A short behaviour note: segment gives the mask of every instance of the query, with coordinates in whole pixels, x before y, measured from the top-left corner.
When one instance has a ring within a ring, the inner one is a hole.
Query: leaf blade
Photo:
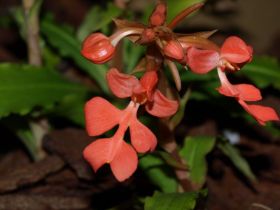
[[[206,174],[207,170],[207,164],[205,158],[208,153],[214,148],[215,142],[215,138],[213,137],[199,136],[195,137],[187,137],[184,142],[184,144],[180,152],[180,155],[185,158],[189,167],[190,173],[190,178],[193,183],[198,185],[201,186],[205,181]]]
[[[47,108],[62,100],[65,96],[74,94],[81,95],[86,95],[87,89],[81,85],[69,82],[56,73],[43,68],[36,67],[28,65],[23,65],[6,63],[2,63],[0,66],[0,117],[5,117],[12,113],[24,115],[32,111],[32,109],[38,106],[42,108]]]
[[[204,196],[202,195],[206,196],[204,192],[195,192],[175,193],[163,193],[155,192],[153,196],[151,197],[146,198],[145,203],[144,210],[191,210],[195,209],[195,208],[197,201],[201,195]]]
[[[256,178],[251,169],[247,161],[243,158],[238,150],[232,145],[227,141],[223,140],[220,143],[219,141],[218,147],[232,162],[236,168],[242,172],[248,179],[252,181],[256,181]]]
[[[80,49],[81,43],[76,39],[74,35],[70,33],[61,27],[48,20],[44,20],[41,24],[41,31],[46,37],[49,43],[53,46],[58,49],[61,55],[73,59],[76,64],[83,70],[91,76],[98,84],[105,93],[110,93],[106,82],[105,76],[107,71],[106,65],[96,65],[90,62],[83,57],[80,53]]]

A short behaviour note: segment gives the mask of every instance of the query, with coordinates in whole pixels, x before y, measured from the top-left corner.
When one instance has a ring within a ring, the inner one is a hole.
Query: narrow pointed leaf
[[[80,41],[83,41],[86,36],[95,31],[99,30],[103,27],[109,24],[112,20],[114,18],[120,15],[122,11],[122,10],[115,6],[113,3],[109,2],[106,8],[104,9],[97,5],[95,5],[88,11],[86,16],[77,31],[77,36]]]
[[[84,71],[90,75],[95,80],[105,93],[109,92],[106,82],[105,76],[107,69],[105,65],[96,65],[85,59],[80,53],[81,46],[81,42],[78,41],[73,34],[66,30],[62,27],[49,20],[44,20],[41,24],[41,30],[42,34],[46,37],[49,44],[58,49],[59,53],[63,56],[70,58]]]
[[[257,87],[264,88],[270,85],[274,86],[275,88],[280,89],[280,67],[279,63],[276,58],[264,56],[259,57],[257,56],[255,57],[254,57],[253,61],[245,65],[242,69],[242,70],[237,73],[238,75],[243,76],[245,75],[256,84]]]
[[[218,147],[232,162],[238,170],[244,174],[249,180],[254,181],[257,179],[251,170],[251,169],[247,161],[241,155],[237,148],[236,148],[227,141],[223,140],[220,143],[219,141]]]

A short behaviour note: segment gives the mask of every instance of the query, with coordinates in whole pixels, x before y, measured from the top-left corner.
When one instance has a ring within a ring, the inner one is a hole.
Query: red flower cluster
[[[147,46],[147,52],[144,62],[146,71],[139,80],[134,76],[121,73],[115,68],[110,69],[107,74],[107,82],[114,95],[120,98],[132,98],[125,110],[119,110],[106,100],[100,97],[95,97],[86,103],[85,109],[86,127],[89,136],[98,136],[118,125],[116,133],[111,137],[96,140],[84,149],[84,156],[96,172],[104,164],[109,163],[113,173],[118,180],[122,181],[130,177],[137,167],[137,153],[144,153],[154,150],[157,144],[157,139],[150,129],[140,122],[137,118],[137,111],[140,105],[144,105],[147,112],[155,117],[169,117],[176,113],[178,106],[178,101],[166,98],[157,87],[159,78],[158,74],[164,63],[168,65],[174,78],[177,89],[180,90],[181,85],[178,71],[174,62],[177,62],[184,66],[188,66],[194,74],[205,74],[216,68],[222,85],[217,90],[223,95],[235,98],[242,107],[262,125],[271,120],[279,120],[278,116],[272,108],[259,105],[246,104],[248,102],[261,100],[260,91],[252,85],[246,84],[240,84],[234,85],[229,82],[226,76],[226,71],[233,72],[238,70],[252,59],[252,48],[238,37],[229,37],[220,48],[208,39],[215,31],[209,32],[201,32],[194,34],[176,34],[172,30],[181,20],[192,12],[200,8],[203,4],[199,3],[187,8],[177,15],[169,24],[165,23],[167,6],[163,3],[159,3],[154,10],[149,19],[149,25],[146,26],[138,23],[121,20],[115,20],[118,29],[112,36],[108,37],[100,33],[94,33],[87,37],[83,44],[81,52],[83,56],[95,63],[99,64],[104,63],[112,59],[115,53],[115,49],[120,40],[126,37],[136,44]],[[124,141],[124,135],[129,128],[131,145]]]

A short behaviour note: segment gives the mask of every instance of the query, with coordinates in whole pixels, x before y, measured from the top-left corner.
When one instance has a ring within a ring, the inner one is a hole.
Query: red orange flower
[[[203,74],[207,73],[213,69],[219,67],[224,70],[226,69],[234,71],[239,70],[242,65],[251,61],[252,57],[252,48],[246,44],[243,40],[235,36],[230,36],[232,37],[227,38],[223,44],[219,52],[214,50],[203,49],[199,49],[195,47],[190,47],[187,51],[187,63],[191,70],[195,73],[199,74]]]
[[[132,99],[126,109],[120,110],[116,108],[106,100],[100,97],[95,97],[86,103],[85,110],[86,129],[90,136],[97,136],[102,134],[119,124],[119,126],[113,137],[109,138],[98,139],[84,149],[84,157],[92,166],[96,172],[102,165],[109,163],[113,173],[117,180],[122,181],[130,177],[136,169],[138,160],[135,152],[143,153],[154,150],[157,143],[157,139],[150,129],[140,122],[137,118],[137,111],[140,105],[144,104],[147,111],[154,116],[165,117],[172,115],[177,111],[178,105],[178,101],[173,101],[168,99],[155,89],[157,82],[157,73],[153,71],[146,72],[140,80],[133,76],[120,73],[114,68],[107,73],[107,79],[109,86],[114,94],[118,97],[123,98],[130,97]],[[129,127],[131,142],[132,146],[128,144],[124,141],[124,135]]]

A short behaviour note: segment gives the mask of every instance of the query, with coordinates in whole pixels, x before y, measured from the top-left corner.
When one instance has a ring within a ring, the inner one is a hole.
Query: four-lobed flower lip
[[[141,104],[135,104],[132,100],[124,110],[120,110],[112,105],[110,102],[100,97],[94,97],[85,104],[85,117],[87,133],[91,136],[98,136],[118,125],[118,128],[115,134],[110,138],[98,139],[84,149],[84,157],[91,165],[96,172],[102,165],[107,163],[109,164],[117,180],[122,181],[130,177],[134,172],[136,170],[138,161],[136,153],[144,153],[154,150],[157,144],[157,139],[150,129],[140,122],[137,118],[137,111],[140,105]],[[124,135],[129,127],[131,142],[132,146],[128,144],[124,141]]]
[[[265,125],[267,121],[279,121],[279,117],[276,112],[273,108],[261,105],[248,104],[247,102],[253,102],[261,100],[262,98],[261,94],[259,89],[252,85],[248,84],[238,84],[234,85],[229,82],[226,76],[225,72],[224,72],[220,69],[218,69],[218,74],[221,82],[221,86],[216,90],[218,90],[220,94],[230,97],[234,97],[238,102],[251,116],[255,118],[260,125]]]

